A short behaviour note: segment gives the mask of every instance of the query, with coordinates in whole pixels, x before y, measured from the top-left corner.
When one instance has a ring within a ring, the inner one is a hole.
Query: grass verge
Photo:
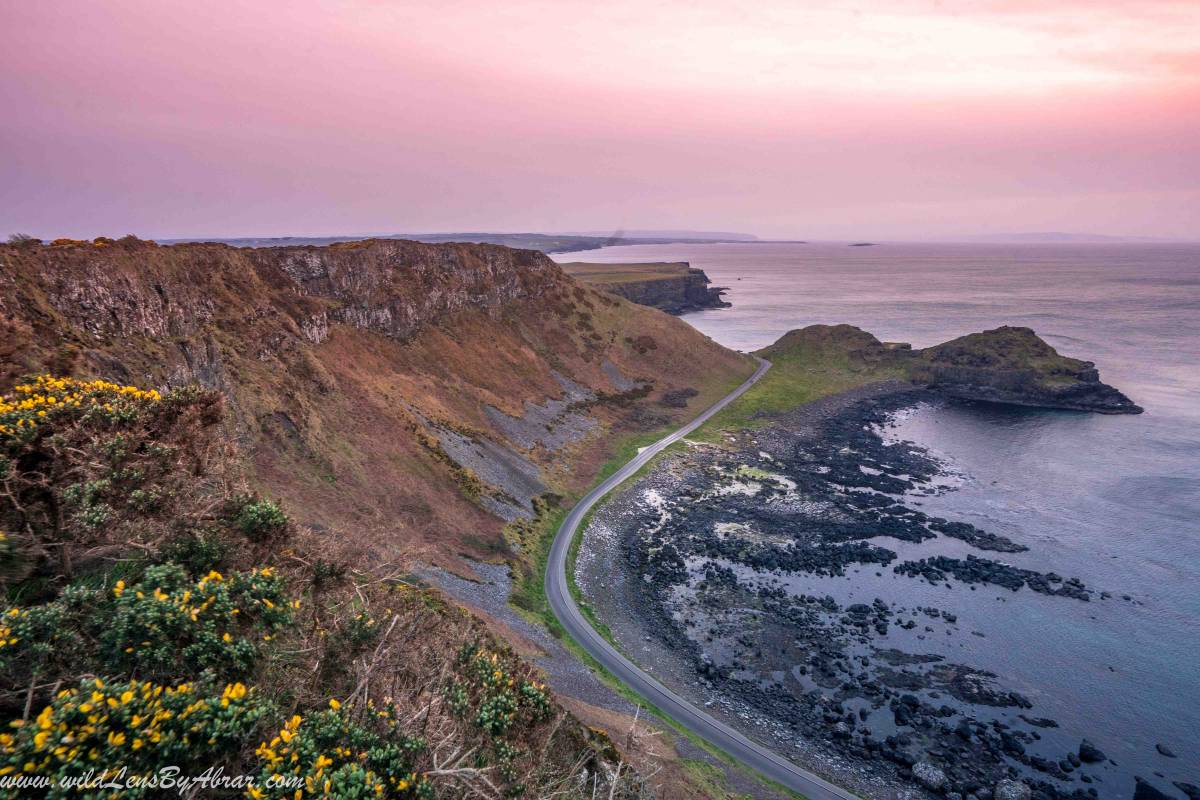
[[[518,611],[535,623],[541,623],[603,682],[617,694],[644,709],[677,735],[682,736],[721,762],[786,797],[805,800],[803,796],[769,779],[734,759],[673,720],[670,716],[628,687],[599,663],[566,632],[551,611],[545,593],[545,578],[551,546],[568,511],[593,487],[606,479],[636,455],[638,451],[674,431],[682,422],[658,430],[622,436],[609,459],[604,462],[590,487],[577,495],[565,499],[553,510],[540,515],[528,540],[532,546],[525,560],[525,567],[513,584],[510,601]],[[585,516],[570,542],[567,562],[568,588],[577,605],[591,626],[612,645],[619,648],[610,630],[587,604],[574,580],[574,568],[583,537],[597,509],[610,498],[605,497]],[[731,793],[715,781],[723,778],[711,764],[693,760],[695,765],[688,773],[690,780],[714,797],[730,797]],[[651,469],[657,461],[657,456],[628,480],[634,481]],[[740,378],[726,389],[731,392],[745,378]],[[681,442],[663,452],[686,446]]]

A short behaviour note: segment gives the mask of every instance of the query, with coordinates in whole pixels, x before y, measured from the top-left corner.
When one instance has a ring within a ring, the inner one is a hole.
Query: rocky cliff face
[[[32,248],[12,248],[5,253],[5,266],[11,282],[23,273],[38,271],[35,285],[13,286],[14,300],[38,302],[93,336],[187,336],[249,304],[256,307],[255,317],[275,317],[282,327],[311,341],[322,340],[333,321],[404,340],[444,316],[468,309],[492,310],[511,302],[537,297],[565,282],[562,272],[544,254],[487,245],[431,245],[399,240],[372,240],[324,247],[294,247],[241,250],[214,243],[160,247],[148,242],[124,241],[98,246],[88,243]]]
[[[318,336],[330,320],[401,339],[407,339],[425,326],[445,316],[470,309],[492,311],[510,303],[537,298],[565,282],[560,269],[541,252],[490,245],[429,245],[410,241],[376,240],[321,247],[258,249],[247,251],[247,257],[265,276],[280,271],[296,284],[296,292],[335,303],[324,319],[308,321]]]
[[[596,284],[635,303],[660,309],[673,314],[680,314],[701,309],[729,307],[730,303],[722,299],[724,288],[710,286],[711,281],[702,269],[689,268],[686,273],[677,277],[667,277],[643,281],[629,281],[611,284]]]
[[[596,288],[616,294],[633,302],[677,314],[708,308],[728,307],[732,305],[721,298],[726,288],[710,286],[711,282],[703,270],[692,268],[685,262],[672,262],[633,264],[614,264],[576,262],[562,264],[563,269],[574,278]]]
[[[257,486],[286,502],[300,521],[327,532],[331,546],[354,548],[354,556],[460,566],[460,553],[494,558],[522,546],[511,526],[589,478],[587,464],[619,433],[664,425],[691,412],[658,403],[665,394],[688,387],[707,392],[697,404],[753,369],[744,357],[723,349],[680,322],[576,283],[542,253],[495,246],[379,240],[315,246],[241,249],[213,243],[160,246],[134,239],[0,247],[0,390],[27,372],[44,371],[163,388],[195,381],[225,394],[231,427]]]

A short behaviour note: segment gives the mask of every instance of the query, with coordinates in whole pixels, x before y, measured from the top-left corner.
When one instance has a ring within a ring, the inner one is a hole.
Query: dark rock
[[[1135,788],[1133,800],[1173,800],[1170,795],[1163,792],[1139,776],[1135,778]]]
[[[1098,763],[1103,762],[1106,758],[1105,754],[1098,748],[1088,740],[1084,739],[1079,746],[1078,755],[1081,761],[1085,763]]]
[[[1173,784],[1183,792],[1191,800],[1200,800],[1200,788],[1193,784],[1178,781]]]

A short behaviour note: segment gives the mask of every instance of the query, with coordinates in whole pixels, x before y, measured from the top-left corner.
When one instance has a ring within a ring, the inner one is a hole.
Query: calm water
[[[953,658],[997,673],[1005,684],[1032,697],[1036,714],[1056,718],[1064,727],[1048,735],[1066,751],[1086,735],[1118,763],[1100,787],[1103,796],[1130,797],[1135,773],[1180,798],[1171,781],[1200,782],[1200,245],[974,245],[716,244],[620,247],[559,256],[561,260],[625,262],[686,260],[705,270],[717,285],[728,286],[733,308],[690,314],[684,319],[726,346],[744,350],[761,348],[789,329],[815,323],[853,323],[887,340],[928,346],[965,333],[1005,324],[1030,326],[1063,353],[1097,362],[1102,377],[1147,409],[1141,416],[1113,416],[958,405],[919,407],[900,416],[897,435],[924,445],[965,476],[958,490],[924,500],[924,511],[968,521],[1031,547],[1029,552],[1003,557],[1016,565],[1073,576],[1114,597],[1088,604],[1033,594],[938,588],[885,575],[812,583],[840,598],[918,601],[957,611],[963,624],[987,637],[955,637]],[[942,552],[961,556],[962,544],[940,539],[911,552],[897,546],[904,558]],[[1155,751],[1159,741],[1179,755],[1171,760]]]

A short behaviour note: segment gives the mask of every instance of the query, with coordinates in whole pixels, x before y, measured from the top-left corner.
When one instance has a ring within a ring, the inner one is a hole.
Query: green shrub
[[[115,605],[100,644],[105,664],[155,676],[174,676],[197,670],[211,669],[223,676],[238,676],[247,673],[257,657],[259,640],[269,641],[273,634],[292,620],[282,578],[269,568],[224,576],[215,570],[194,582],[180,565],[171,563],[149,567],[140,583],[126,588],[121,581],[114,587]]]
[[[299,601],[287,602],[284,581],[270,568],[224,576],[213,570],[199,580],[192,579],[180,564],[169,563],[148,567],[141,579],[128,585],[121,579],[108,591],[72,585],[50,603],[5,609],[0,615],[0,673],[6,686],[26,685],[34,676],[129,673],[165,682],[208,671],[228,680],[248,674],[259,653],[261,643],[292,621],[291,612]]]
[[[272,540],[286,531],[288,524],[287,516],[276,503],[268,500],[256,500],[253,496],[243,495],[231,501],[233,507],[231,516],[236,527],[251,540],[257,542],[264,542]]]
[[[0,731],[0,775],[30,774],[50,779],[53,785],[44,796],[52,799],[85,796],[63,785],[66,780],[83,778],[90,770],[112,774],[128,769],[123,779],[152,777],[165,765],[178,766],[184,775],[235,759],[262,718],[272,709],[254,691],[237,682],[218,690],[214,684],[186,682],[171,686],[135,680],[108,685],[96,678],[62,691],[32,721]],[[130,799],[155,795],[149,788],[133,786],[121,795]]]
[[[164,562],[174,562],[182,565],[191,574],[204,574],[217,568],[227,554],[228,546],[217,536],[206,533],[188,533],[173,541],[168,542],[163,548],[159,558]]]
[[[252,798],[292,798],[294,791],[285,784],[271,785],[281,777],[299,776],[305,781],[304,794],[320,794],[351,800],[358,798],[433,798],[433,785],[415,771],[416,759],[426,748],[424,740],[406,736],[396,731],[395,710],[389,706],[381,710],[369,707],[363,720],[357,722],[334,700],[330,709],[305,716],[296,715],[268,742],[263,742],[255,752],[262,766]]]
[[[551,712],[550,700],[544,685],[525,680],[519,680],[512,674],[510,662],[498,653],[470,644],[463,648],[458,657],[461,678],[452,678],[443,689],[443,693],[454,712],[462,716],[474,709],[472,720],[477,727],[495,737],[503,736],[518,723],[528,725],[546,718]]]

